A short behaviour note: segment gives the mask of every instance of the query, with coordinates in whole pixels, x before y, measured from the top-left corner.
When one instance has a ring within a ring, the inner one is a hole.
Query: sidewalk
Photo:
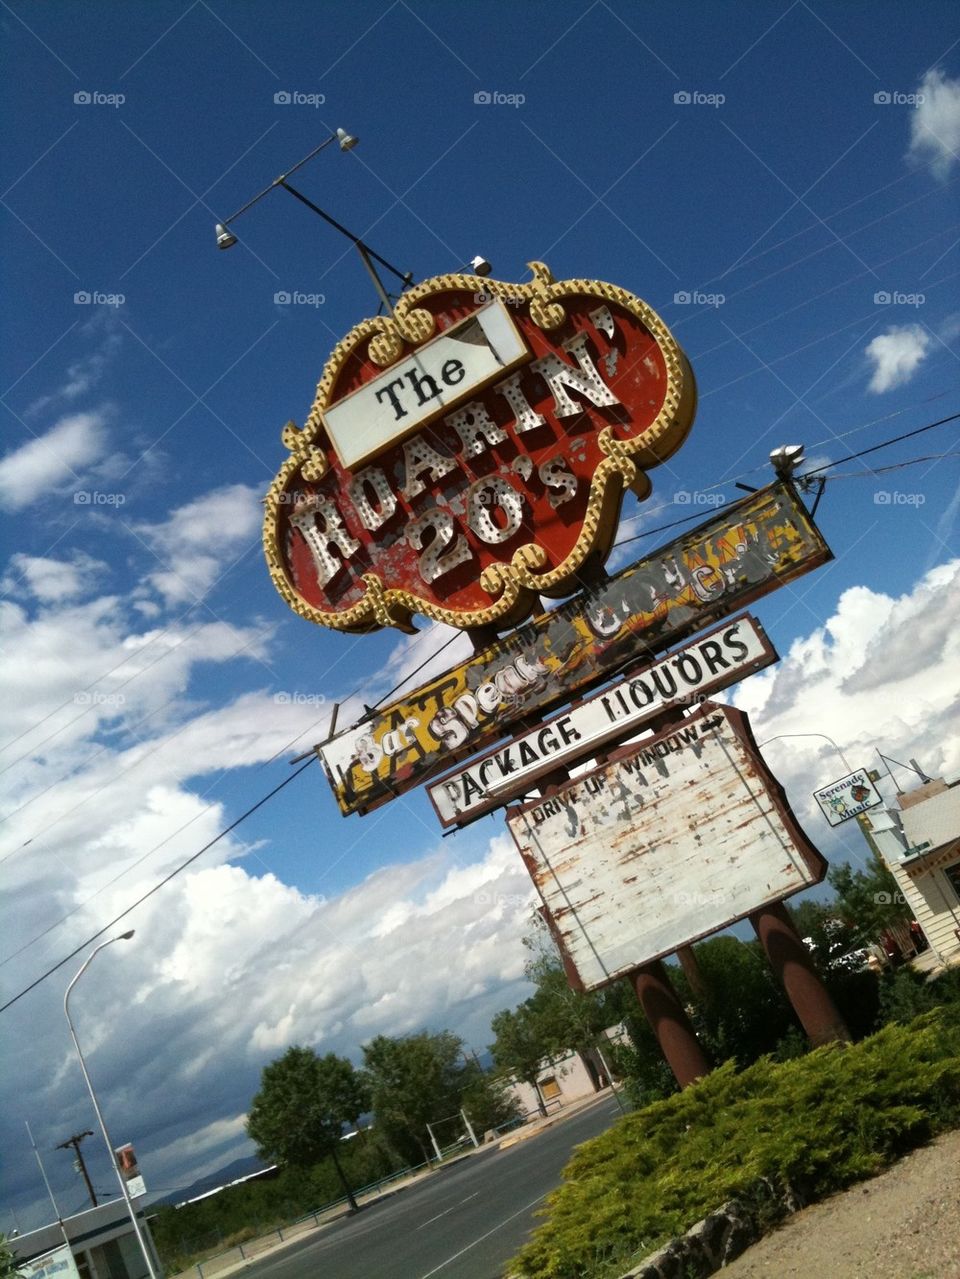
[[[351,1213],[348,1204],[339,1204],[305,1220],[250,1240],[195,1264],[171,1279],[225,1279],[246,1269],[251,1262],[282,1250],[292,1242],[318,1235],[331,1224]],[[531,1121],[503,1137],[457,1155],[438,1165],[396,1181],[381,1190],[357,1195],[358,1204],[365,1205],[377,1202],[424,1180],[441,1174],[447,1169],[467,1159],[494,1150],[505,1150],[536,1135],[562,1121],[616,1095],[614,1088],[605,1088],[599,1092],[573,1102],[552,1114]]]

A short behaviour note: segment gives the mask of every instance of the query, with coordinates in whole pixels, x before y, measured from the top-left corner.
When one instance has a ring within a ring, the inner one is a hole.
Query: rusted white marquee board
[[[507,822],[542,899],[545,917],[564,958],[568,978],[575,989],[594,989],[824,879],[827,863],[801,832],[781,790],[760,757],[745,715],[730,707],[709,704],[666,732],[630,746],[609,763],[579,777],[549,797],[508,811]]]

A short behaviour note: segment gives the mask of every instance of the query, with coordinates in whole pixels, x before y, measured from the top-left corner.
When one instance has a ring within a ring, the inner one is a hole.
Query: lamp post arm
[[[238,217],[279,185],[283,184],[287,176],[299,169],[337,138],[337,134],[333,133],[305,157],[285,173],[281,175],[261,191],[223,222],[222,226],[227,226]]]
[[[411,282],[411,273],[404,273],[376,252],[358,236],[301,193],[286,182],[285,177],[281,177],[277,183],[343,235],[354,243],[356,247],[364,252],[392,273],[405,285]]]

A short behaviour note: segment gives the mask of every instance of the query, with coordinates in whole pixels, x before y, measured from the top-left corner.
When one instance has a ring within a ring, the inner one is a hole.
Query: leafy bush
[[[882,1024],[893,1023],[905,1023],[925,1012],[944,1004],[960,1004],[960,969],[949,969],[931,982],[921,974],[908,967],[884,975],[881,981],[879,1000],[879,1019]]]
[[[533,1279],[576,1279],[597,1274],[598,1259],[647,1251],[681,1232],[732,1196],[753,1197],[762,1178],[792,1186],[808,1199],[819,1198],[873,1173],[935,1133],[960,1122],[960,1004],[953,1003],[919,1017],[908,1026],[891,1025],[853,1047],[826,1047],[780,1064],[767,1056],[738,1074],[731,1060],[694,1086],[621,1119],[611,1130],[579,1147],[564,1172],[563,1185],[550,1196],[544,1213],[549,1219],[514,1261],[513,1271]]]

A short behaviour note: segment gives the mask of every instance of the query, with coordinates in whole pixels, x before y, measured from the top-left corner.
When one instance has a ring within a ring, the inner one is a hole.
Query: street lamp
[[[117,1161],[113,1146],[92,1084],[69,1012],[69,998],[74,986],[86,970],[98,952],[117,941],[128,940],[134,936],[133,929],[100,944],[92,951],[67,987],[64,997],[64,1011],[81,1068],[110,1158],[117,1176],[122,1194],[141,1249],[150,1279],[159,1279],[131,1199],[126,1181]]]
[[[826,734],[813,732],[815,733],[790,733],[775,735],[758,744],[758,750],[774,741],[789,738],[806,738],[815,737],[828,741],[840,758],[848,772],[854,772],[843,752],[834,740]]]
[[[237,243],[237,237],[229,228],[231,223],[276,188],[281,187],[342,234],[354,244],[373,283],[381,303],[391,314],[393,310],[392,303],[374,266],[374,260],[399,279],[404,287],[410,286],[413,279],[412,273],[401,271],[377,253],[359,237],[290,185],[287,178],[333,142],[337,142],[340,150],[344,152],[351,150],[360,140],[340,127],[311,152],[291,168],[277,178],[223,222],[218,222],[215,227],[217,247],[222,250],[230,248]]]

